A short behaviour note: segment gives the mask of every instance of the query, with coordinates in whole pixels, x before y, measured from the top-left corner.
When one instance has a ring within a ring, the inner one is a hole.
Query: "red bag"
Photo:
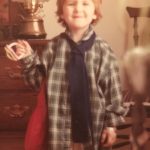
[[[25,150],[46,150],[47,148],[47,135],[48,129],[47,131],[48,121],[48,111],[46,102],[45,87],[45,83],[42,83],[39,94],[38,95],[37,104],[35,109],[31,116],[31,117],[28,124],[27,129],[25,136]]]

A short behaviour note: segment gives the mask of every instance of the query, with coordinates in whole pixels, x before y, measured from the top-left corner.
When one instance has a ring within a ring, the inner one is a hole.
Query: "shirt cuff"
[[[116,107],[116,105],[115,104],[111,104],[106,107],[106,111],[109,113],[110,112],[111,114],[111,112],[116,114],[119,115],[125,116],[126,115],[128,111],[125,107],[121,106],[121,105]]]
[[[33,62],[37,56],[37,52],[33,52],[32,54],[20,60],[21,65],[23,66],[27,66]]]
[[[114,113],[110,112],[106,112],[105,121],[104,126],[107,127],[116,127],[123,124],[124,123],[125,123],[124,117],[120,115],[118,115]]]

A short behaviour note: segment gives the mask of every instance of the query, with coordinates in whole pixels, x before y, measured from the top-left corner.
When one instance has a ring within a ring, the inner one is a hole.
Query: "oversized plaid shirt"
[[[67,72],[67,67],[69,62],[71,51],[69,44],[60,34],[50,41],[46,49],[44,49],[40,58],[36,52],[21,61],[24,67],[23,73],[26,80],[31,85],[38,88],[42,79],[46,77],[47,85],[47,92],[46,90],[48,105],[48,109],[49,129],[48,127],[49,138],[48,142],[49,146],[49,150],[72,150],[71,126],[70,99],[69,86]],[[97,36],[91,49],[85,52],[85,62],[89,79],[90,87],[90,97],[91,109],[93,124],[94,150],[98,150],[99,148],[100,138],[103,128],[108,126],[116,126],[123,122],[122,114],[124,113],[124,109],[122,106],[122,100],[120,84],[117,62],[113,52],[106,42],[99,37]],[[93,30],[89,30],[84,36],[81,41],[89,38],[93,32]],[[89,143],[84,144],[85,149],[87,149],[86,146],[92,144],[90,140]]]

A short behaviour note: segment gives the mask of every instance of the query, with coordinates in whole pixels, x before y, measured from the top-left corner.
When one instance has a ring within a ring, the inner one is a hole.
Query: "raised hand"
[[[6,52],[6,55],[10,60],[17,61],[26,57],[32,54],[32,49],[28,42],[27,42],[23,40],[19,40],[16,42],[14,42],[10,44],[5,46],[4,48]]]

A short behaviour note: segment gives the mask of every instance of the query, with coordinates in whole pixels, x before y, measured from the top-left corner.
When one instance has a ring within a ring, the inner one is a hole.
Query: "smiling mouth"
[[[82,16],[73,16],[73,18],[82,18]]]
[[[76,13],[76,16],[74,13],[73,18],[82,18],[84,16],[78,15]]]

